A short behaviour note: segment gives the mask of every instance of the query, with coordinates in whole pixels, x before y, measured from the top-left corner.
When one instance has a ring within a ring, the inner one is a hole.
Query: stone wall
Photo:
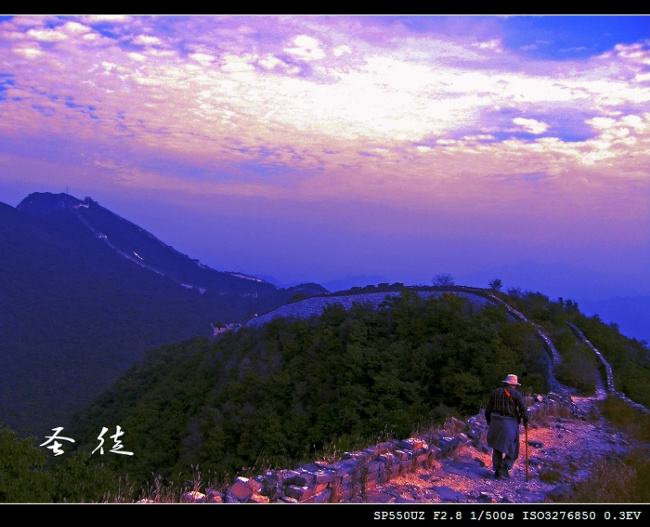
[[[237,477],[234,483],[224,492],[208,489],[206,493],[190,492],[183,496],[184,502],[239,503],[339,503],[349,501],[398,476],[433,467],[437,460],[450,455],[463,443],[470,442],[480,448],[489,448],[481,443],[487,428],[483,414],[470,417],[466,422],[453,418],[448,420],[443,428],[431,432],[420,438],[412,438],[381,443],[361,451],[344,453],[339,461],[334,462],[316,461],[295,469],[267,471],[263,474],[249,478]],[[538,411],[555,411],[560,407],[568,408],[572,413],[576,411],[570,396],[552,393],[546,396],[539,395],[529,399],[529,410],[532,420]]]
[[[436,460],[448,455],[465,442],[472,441],[475,446],[487,448],[479,443],[487,428],[483,415],[479,414],[464,422],[452,418],[442,430],[432,432],[425,437],[383,443],[359,452],[344,453],[341,459],[332,463],[316,461],[293,470],[273,470],[252,478],[240,477],[224,492],[209,490],[204,494],[195,492],[184,495],[184,501],[191,502],[259,503],[277,502],[298,503],[335,503],[348,501],[395,477],[433,466]],[[388,297],[400,294],[396,292],[310,298],[294,304],[289,304],[248,322],[247,325],[257,325],[265,323],[278,316],[291,317],[318,316],[329,303],[341,303],[348,310],[354,302],[369,302],[378,307]],[[549,367],[550,382],[553,392],[545,396],[537,395],[529,400],[529,409],[532,419],[538,410],[548,411],[550,407],[562,406],[574,413],[578,412],[570,396],[553,375],[553,366],[561,362],[561,357],[541,327],[534,324],[545,343],[550,356]],[[519,313],[488,291],[457,286],[452,293],[465,296],[479,306],[488,301],[503,304],[515,318],[530,322],[523,314]],[[442,291],[419,291],[422,296],[439,295]],[[625,397],[615,392],[609,374],[607,383],[613,395]]]
[[[278,307],[270,312],[251,319],[245,325],[250,327],[263,325],[278,317],[293,318],[307,318],[321,315],[326,307],[333,304],[340,304],[346,309],[350,309],[354,303],[370,304],[377,309],[387,298],[400,297],[402,291],[386,291],[384,292],[342,295],[336,295],[313,297]],[[477,293],[461,291],[438,291],[425,290],[416,292],[425,299],[431,296],[439,296],[445,292],[449,292],[468,299],[475,305],[482,306],[491,301],[485,296],[481,296]]]

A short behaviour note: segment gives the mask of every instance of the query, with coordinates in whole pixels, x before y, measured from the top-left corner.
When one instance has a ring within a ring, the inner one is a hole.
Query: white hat
[[[519,385],[518,379],[516,375],[512,374],[508,374],[506,378],[502,383],[506,384]]]

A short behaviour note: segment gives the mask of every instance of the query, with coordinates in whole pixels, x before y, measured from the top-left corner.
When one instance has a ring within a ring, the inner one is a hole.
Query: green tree
[[[492,290],[496,291],[500,291],[502,288],[502,280],[498,278],[495,278],[488,283],[488,285]]]
[[[52,497],[54,485],[54,481],[50,472],[46,470],[46,450],[35,447],[32,439],[19,439],[17,433],[4,426],[0,430],[0,502],[9,503],[45,503],[52,502]]]
[[[435,286],[452,286],[455,284],[455,280],[453,276],[448,273],[441,273],[434,276],[432,283]]]

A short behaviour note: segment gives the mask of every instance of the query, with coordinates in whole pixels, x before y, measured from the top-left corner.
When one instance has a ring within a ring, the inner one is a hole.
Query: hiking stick
[[[525,425],[525,458],[526,478],[526,482],[528,482],[529,478],[529,474],[528,469],[529,465],[528,450],[528,428],[526,423]]]

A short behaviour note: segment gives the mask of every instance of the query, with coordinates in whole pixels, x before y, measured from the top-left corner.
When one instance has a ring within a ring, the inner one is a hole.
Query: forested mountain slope
[[[549,388],[548,367],[551,358],[534,324],[543,324],[563,358],[555,374],[562,383],[585,393],[594,392],[600,379],[600,366],[592,350],[577,339],[566,322],[578,323],[619,371],[617,388],[642,404],[648,405],[648,349],[640,343],[626,338],[597,319],[584,317],[571,301],[551,302],[539,293],[500,295],[536,323],[516,321],[502,305],[487,303],[481,307],[454,293],[425,297],[408,290],[400,295],[387,299],[381,307],[358,302],[346,310],[340,303],[327,306],[321,315],[308,318],[276,318],[266,324],[227,333],[214,340],[196,339],[151,350],[141,364],[136,366],[80,416],[73,429],[81,445],[94,446],[97,430],[119,424],[125,432],[124,441],[138,454],[126,460],[117,455],[103,459],[110,466],[137,479],[150,478],[152,473],[167,478],[198,465],[214,474],[234,474],[246,467],[259,470],[266,466],[286,466],[323,454],[327,449],[348,450],[385,436],[407,437],[417,428],[451,415],[467,416],[478,413],[505,372],[518,372],[525,393],[547,393]]]
[[[82,408],[152,347],[197,336],[211,337],[213,322],[244,322],[253,312],[264,312],[285,303],[297,293],[307,296],[325,291],[314,284],[285,290],[255,278],[211,269],[168,246],[143,229],[107,210],[89,198],[82,201],[66,194],[34,193],[15,208],[0,202],[0,362],[0,421],[22,434],[42,435],[57,426],[63,426],[74,412]]]

